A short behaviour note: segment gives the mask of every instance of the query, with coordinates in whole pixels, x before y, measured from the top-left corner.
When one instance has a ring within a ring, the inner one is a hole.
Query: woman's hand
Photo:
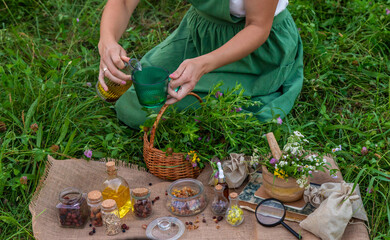
[[[179,101],[189,94],[193,90],[200,79],[206,72],[205,65],[203,61],[202,62],[202,57],[197,57],[199,58],[188,59],[182,62],[176,71],[169,76],[171,80],[168,90],[169,95],[166,104],[173,104]],[[180,88],[177,92],[174,90],[180,87]]]
[[[128,75],[127,75],[118,69],[123,69],[125,66],[123,61],[127,62],[130,60],[127,56],[126,51],[116,42],[113,41],[108,43],[99,43],[99,51],[101,58],[100,62],[99,81],[104,90],[108,92],[108,88],[104,81],[104,77],[108,78],[112,81],[119,84],[126,84],[126,81],[128,81],[132,78]]]

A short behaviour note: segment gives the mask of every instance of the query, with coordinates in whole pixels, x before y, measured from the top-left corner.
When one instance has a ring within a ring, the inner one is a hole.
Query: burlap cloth
[[[40,185],[34,195],[29,207],[32,215],[32,225],[35,238],[43,240],[62,239],[138,239],[146,237],[145,231],[142,227],[143,224],[148,224],[153,220],[159,217],[171,215],[165,207],[165,191],[171,182],[164,182],[160,179],[146,172],[133,167],[119,166],[118,174],[127,180],[131,188],[140,187],[149,187],[152,193],[150,197],[160,196],[161,199],[154,203],[152,216],[146,220],[137,220],[130,213],[122,220],[131,228],[125,233],[119,233],[118,235],[109,237],[105,235],[103,227],[96,228],[96,233],[92,236],[88,236],[91,229],[87,224],[84,229],[74,229],[60,228],[57,216],[56,204],[59,202],[58,195],[61,190],[67,187],[75,187],[87,192],[100,188],[103,181],[106,175],[105,170],[105,166],[103,162],[79,160],[74,159],[70,160],[56,160],[49,156],[46,170]],[[219,223],[220,229],[216,228],[217,224],[212,221],[213,215],[208,204],[205,211],[198,215],[200,220],[199,228],[194,230],[186,230],[181,239],[286,239],[297,239],[281,225],[269,229],[258,224],[253,213],[245,210],[244,212],[245,220],[239,227],[233,227],[229,225],[224,221]],[[355,240],[364,239],[369,239],[368,233],[363,222],[356,221],[354,224],[349,224],[342,239],[351,239]],[[207,186],[207,181],[211,173],[211,168],[207,167],[198,178],[204,185],[209,201],[209,205],[213,197],[213,191],[212,187]],[[295,231],[300,232],[304,239],[319,239],[310,233],[301,229],[297,223],[293,222],[287,222]],[[183,223],[196,220],[196,216],[191,217],[178,217]],[[202,223],[203,213],[206,218],[206,223]],[[245,183],[237,190],[238,194],[243,187]],[[148,185],[152,182],[152,186]]]

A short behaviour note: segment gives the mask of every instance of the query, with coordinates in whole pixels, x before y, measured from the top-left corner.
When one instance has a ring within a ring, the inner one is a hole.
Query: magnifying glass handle
[[[302,236],[295,231],[285,223],[283,222],[280,223],[288,230],[298,239],[302,239]]]

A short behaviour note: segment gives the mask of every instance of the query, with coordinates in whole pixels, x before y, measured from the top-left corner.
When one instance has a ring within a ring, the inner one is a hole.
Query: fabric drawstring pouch
[[[324,240],[337,240],[341,239],[347,225],[354,214],[353,206],[353,202],[359,200],[360,198],[356,191],[352,191],[354,185],[343,182],[339,183],[328,183],[324,184],[316,191],[312,189],[311,193],[309,188],[305,194],[305,200],[319,207],[311,214],[299,224],[304,229],[311,232],[317,236]]]
[[[244,154],[231,153],[228,159],[223,162],[222,167],[223,168],[226,182],[228,184],[229,188],[236,188],[240,187],[248,175],[247,163],[246,163]]]

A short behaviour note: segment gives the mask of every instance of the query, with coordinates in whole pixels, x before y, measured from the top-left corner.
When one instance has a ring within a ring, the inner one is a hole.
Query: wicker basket
[[[198,177],[201,171],[200,167],[192,167],[191,163],[185,160],[186,153],[164,152],[154,147],[155,136],[158,124],[163,114],[169,105],[165,104],[161,109],[157,116],[156,120],[153,125],[151,130],[150,139],[149,141],[147,130],[145,131],[144,138],[144,143],[143,152],[144,160],[150,172],[154,175],[162,179],[167,180],[175,180],[183,178],[194,178]],[[189,95],[196,97],[201,103],[202,99],[196,94],[191,92]]]

